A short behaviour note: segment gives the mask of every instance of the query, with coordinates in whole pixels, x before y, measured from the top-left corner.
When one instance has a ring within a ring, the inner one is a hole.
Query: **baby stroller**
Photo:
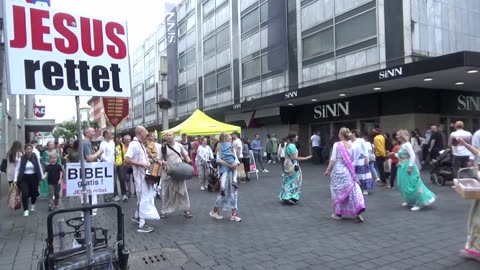
[[[440,152],[442,153],[436,159],[432,160],[433,167],[431,172],[431,176],[430,178],[432,182],[443,186],[448,181],[453,181],[454,175],[452,165],[452,160],[453,156],[450,149],[446,149]]]
[[[213,159],[209,162],[208,163],[208,167],[210,171],[210,172],[208,180],[208,184],[207,188],[209,192],[213,192],[213,191],[217,192],[220,190],[220,186],[219,184],[220,178],[218,172],[218,167],[217,163],[215,159]]]
[[[123,211],[119,205],[110,203],[110,204],[87,205],[74,208],[62,209],[49,213],[47,220],[47,235],[46,244],[43,250],[43,255],[37,266],[37,270],[55,270],[88,269],[102,270],[100,269],[115,269],[124,270],[128,269],[129,250],[125,247],[123,222],[124,223]],[[53,229],[55,215],[89,211],[101,208],[115,208],[117,213],[117,232],[114,244],[109,243],[108,229],[91,226],[93,252],[91,261],[87,260],[85,237],[85,229],[82,217],[76,217],[70,218],[65,221],[66,225],[74,230],[66,231],[62,230],[55,234]],[[65,248],[65,238],[73,235],[74,248]],[[54,245],[54,239],[60,240],[60,246]]]

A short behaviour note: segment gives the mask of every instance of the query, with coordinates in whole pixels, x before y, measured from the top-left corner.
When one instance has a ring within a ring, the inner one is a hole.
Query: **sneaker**
[[[267,164],[271,164],[272,162],[270,159]]]
[[[113,201],[117,202],[121,200],[119,196],[117,194],[115,197],[114,195]]]
[[[233,182],[232,185],[236,190],[238,190],[238,186],[237,182]]]
[[[225,196],[225,191],[223,188],[220,192],[221,196]]]
[[[367,196],[369,193],[367,190],[364,190],[363,193],[363,195]]]
[[[420,207],[415,205],[415,207],[414,205],[411,209],[411,211],[418,211],[422,208]]]
[[[25,210],[23,215],[24,217],[28,217],[29,215],[29,211],[27,210]]]
[[[131,220],[135,223],[140,224],[139,218],[132,217],[132,219]]]
[[[403,202],[405,203],[402,203],[402,206],[406,207],[410,206],[407,202]]]
[[[33,204],[32,203],[30,211],[33,212],[35,212],[35,205]]]
[[[138,228],[137,231],[137,232],[144,233],[149,233],[153,231],[154,229],[146,224],[144,225],[143,226]]]
[[[231,221],[240,222],[242,221],[242,218],[239,217],[238,214],[233,214],[235,215],[232,215],[230,219]]]
[[[122,198],[123,202],[127,202],[129,198],[128,197],[127,195],[123,195]]]
[[[330,216],[334,219],[341,220],[342,218],[342,217],[335,214],[333,214]]]
[[[266,169],[263,169],[264,174],[265,173],[266,173],[270,172]]]
[[[200,190],[203,191],[205,190],[205,187],[203,186],[201,186]]]
[[[217,212],[212,212],[212,211],[209,213],[211,217],[216,219],[219,220],[223,219],[223,216],[219,215],[219,213]]]

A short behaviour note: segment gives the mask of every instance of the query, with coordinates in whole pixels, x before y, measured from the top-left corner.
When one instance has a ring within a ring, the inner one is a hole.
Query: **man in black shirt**
[[[436,159],[439,155],[439,151],[443,150],[444,148],[442,135],[438,130],[436,126],[432,126],[431,131],[432,129],[432,134],[430,138],[430,142],[428,143],[429,147],[429,151],[431,159]]]

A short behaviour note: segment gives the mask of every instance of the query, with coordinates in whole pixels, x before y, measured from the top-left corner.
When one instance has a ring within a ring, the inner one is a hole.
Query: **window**
[[[154,86],[155,82],[155,79],[153,75],[151,76],[145,80],[145,89],[149,88],[153,86]]]
[[[226,69],[228,70],[223,71],[219,73],[218,72],[217,79],[217,84],[219,89],[225,87],[230,86],[231,82],[231,78],[230,69]]]
[[[186,64],[186,56],[184,53],[183,55],[179,57],[178,62],[178,67],[180,70],[184,68],[185,68]]]
[[[268,19],[268,1],[266,2],[265,3],[261,5],[260,10],[260,23],[263,23],[267,21]]]
[[[216,90],[217,88],[216,75],[211,75],[213,76],[205,77],[204,79],[204,83],[205,93],[211,92]]]
[[[255,59],[245,63],[244,62],[242,68],[243,80],[246,80],[260,75],[260,59],[259,57]]]
[[[334,50],[334,46],[333,27],[331,27],[306,37],[303,40],[303,59],[308,59],[320,55],[330,52]]]
[[[336,45],[337,49],[351,45],[372,37],[376,35],[376,10],[374,9],[352,18],[339,23],[336,26],[335,33]]]
[[[184,86],[181,88],[179,88],[177,95],[178,102],[182,102],[186,100],[187,98],[187,94],[186,87]]]
[[[229,28],[228,26],[223,29],[217,32],[216,37],[216,44],[217,48],[223,45],[229,41]]]
[[[268,63],[268,53],[261,56],[261,73],[264,74],[269,72]]]
[[[215,36],[212,36],[204,42],[204,54],[208,54],[210,52],[215,50]]]
[[[214,0],[210,0],[206,2],[205,2],[203,6],[203,12],[204,16],[208,15],[210,13],[214,10],[215,6],[215,2]]]
[[[150,114],[155,112],[155,107],[156,109],[155,104],[156,106],[155,101],[153,98],[153,100],[149,100],[146,102],[145,103],[145,114]]]
[[[259,22],[259,10],[258,8],[245,15],[241,20],[241,30],[242,34],[252,29],[257,26],[258,26]]]
[[[195,48],[191,49],[188,53],[187,51],[186,58],[186,66],[190,65],[193,62],[195,62],[196,58]]]
[[[178,25],[178,36],[180,37],[186,34],[187,29],[187,25],[186,21],[184,21]]]
[[[187,87],[187,97],[188,99],[192,99],[196,97],[197,97],[197,90],[196,83],[194,83],[188,86]]]

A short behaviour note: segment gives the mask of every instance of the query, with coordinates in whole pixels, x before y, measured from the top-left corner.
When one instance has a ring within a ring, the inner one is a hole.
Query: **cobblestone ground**
[[[156,230],[149,234],[136,233],[136,225],[130,221],[135,204],[133,197],[128,203],[121,203],[125,214],[125,230],[127,245],[132,251],[131,269],[139,268],[140,257],[158,251],[165,256],[170,256],[182,264],[163,264],[164,269],[337,269],[480,269],[480,263],[458,257],[458,250],[463,247],[466,236],[467,215],[471,201],[462,200],[449,186],[442,187],[431,184],[427,172],[423,173],[425,183],[439,196],[433,208],[415,212],[401,206],[402,200],[397,190],[391,190],[380,187],[366,197],[367,209],[365,214],[366,222],[361,224],[351,220],[334,220],[330,218],[331,206],[328,178],[323,176],[324,166],[303,165],[304,180],[302,197],[298,205],[293,206],[281,204],[277,197],[281,183],[279,164],[269,166],[270,173],[261,173],[258,181],[253,177],[251,182],[240,186],[239,212],[243,220],[240,224],[228,220],[213,220],[208,214],[215,200],[215,194],[200,190],[196,178],[188,183],[194,218],[187,219],[179,212],[159,221],[149,222]],[[43,248],[46,230],[47,201],[41,200],[37,206],[38,211],[27,218],[22,217],[21,211],[11,212],[5,208],[6,188],[3,185],[2,204],[0,211],[0,269],[35,269]],[[114,230],[114,211],[100,210],[95,222]],[[62,201],[65,206],[79,204],[74,198]],[[157,208],[160,209],[161,202],[157,200]]]

